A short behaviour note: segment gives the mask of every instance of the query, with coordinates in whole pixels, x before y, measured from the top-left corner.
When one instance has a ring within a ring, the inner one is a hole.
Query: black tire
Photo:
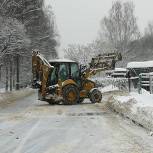
[[[83,102],[85,98],[80,98],[78,102],[78,104],[84,103]]]
[[[63,96],[63,103],[66,105],[70,105],[77,104],[79,100],[79,91],[77,87],[73,85],[68,85],[64,87],[62,92]]]
[[[89,94],[90,101],[93,103],[100,103],[102,99],[102,94],[99,90],[95,88],[96,89],[92,89]]]
[[[41,94],[40,88],[38,91],[38,100],[43,101],[45,101],[45,96],[44,98]]]
[[[48,99],[47,102],[51,105],[55,105],[56,104],[55,100],[51,99]]]

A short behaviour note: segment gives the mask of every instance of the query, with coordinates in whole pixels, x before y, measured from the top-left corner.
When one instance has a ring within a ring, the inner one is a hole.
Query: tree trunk
[[[2,79],[2,74],[1,76],[2,70],[2,66],[0,64],[0,82]]]
[[[12,63],[10,63],[10,91],[12,91]]]
[[[5,90],[8,91],[8,67],[6,65],[6,85],[5,83],[6,87],[5,85]]]
[[[13,81],[13,89],[15,89],[15,65],[13,63],[13,70],[12,74],[13,78],[12,77]]]
[[[16,90],[19,90],[19,82],[20,84],[19,77],[19,63],[20,65],[19,60],[19,55],[17,55],[16,60]]]

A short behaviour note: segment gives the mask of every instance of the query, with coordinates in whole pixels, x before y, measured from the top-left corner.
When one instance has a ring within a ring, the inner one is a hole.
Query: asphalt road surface
[[[0,153],[153,153],[153,137],[149,136],[149,131],[138,126],[114,113],[109,110],[102,104],[93,104],[87,103],[79,105],[67,106],[59,105],[55,105],[51,106],[44,102],[38,101],[36,94],[30,96],[18,101],[5,105],[0,105]]]

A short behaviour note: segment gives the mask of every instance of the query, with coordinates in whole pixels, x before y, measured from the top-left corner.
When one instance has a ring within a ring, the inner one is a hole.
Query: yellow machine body
[[[45,100],[52,104],[53,103],[59,103],[59,101],[63,101],[65,105],[66,104],[74,104],[80,102],[82,102],[84,98],[90,98],[90,99],[93,103],[101,100],[101,94],[96,88],[96,86],[94,82],[89,79],[90,77],[94,75],[98,72],[108,70],[113,68],[112,64],[118,60],[117,56],[119,55],[117,54],[111,54],[111,58],[106,55],[105,59],[103,56],[99,56],[96,58],[92,59],[92,61],[90,64],[90,68],[85,68],[87,69],[82,70],[77,62],[69,60],[55,60],[47,61],[38,51],[34,51],[32,55],[32,61],[33,83],[33,87],[39,89],[38,93],[40,101],[41,99]],[[99,60],[100,64],[97,63]],[[97,69],[96,65],[98,65]]]

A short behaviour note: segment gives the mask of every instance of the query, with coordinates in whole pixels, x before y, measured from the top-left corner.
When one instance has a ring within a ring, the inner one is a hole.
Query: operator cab
[[[54,85],[57,84],[59,79],[63,82],[68,79],[71,79],[77,82],[78,83],[79,83],[80,77],[80,72],[78,63],[74,61],[66,59],[58,59],[54,60],[50,60],[49,62],[51,66],[54,66],[54,68],[52,72],[49,77],[50,79],[49,78],[49,83],[50,85]]]

